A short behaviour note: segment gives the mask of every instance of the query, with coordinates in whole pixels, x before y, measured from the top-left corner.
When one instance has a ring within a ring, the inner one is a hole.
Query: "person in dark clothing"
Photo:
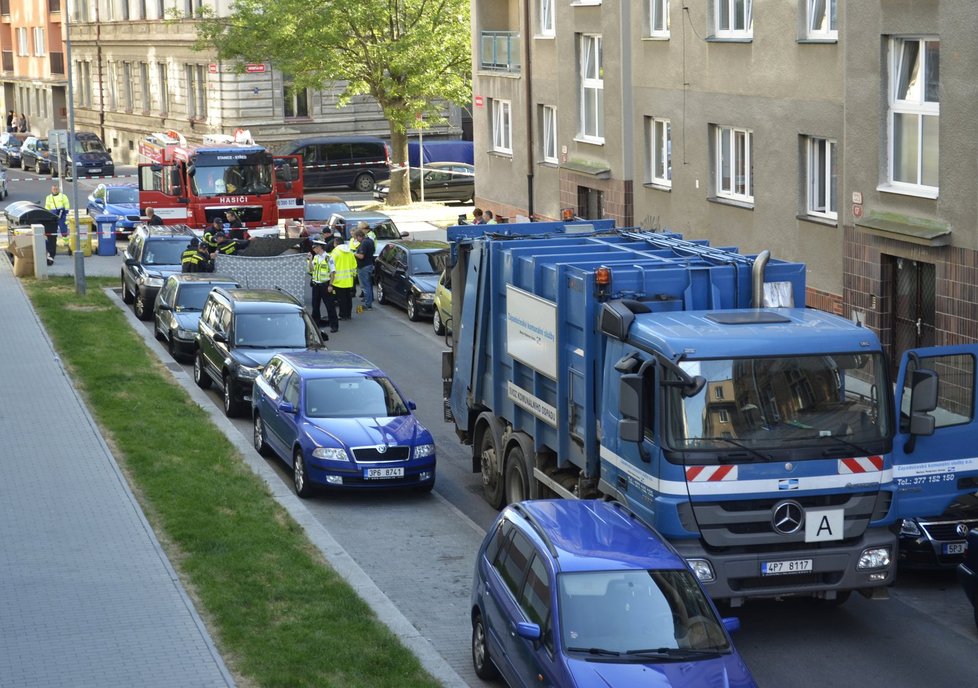
[[[227,227],[230,231],[228,233],[231,239],[236,240],[245,240],[245,231],[244,226],[234,210],[230,210],[225,213],[227,220]]]
[[[15,126],[14,122],[15,116],[13,110],[8,110],[6,121],[6,132],[15,132]]]
[[[153,226],[160,226],[164,225],[163,219],[159,216],[155,214],[155,210],[151,207],[147,207],[146,210],[147,224]]]
[[[375,244],[363,228],[358,226],[353,235],[355,243],[354,254],[357,260],[357,273],[364,309],[372,309],[373,297],[373,279]]]
[[[215,237],[218,232],[223,233],[224,229],[223,224],[220,220],[220,218],[215,218],[211,225],[205,230],[202,237],[202,241],[212,253],[217,250],[217,242]]]
[[[195,238],[189,242],[188,246],[181,255],[181,273],[192,273],[209,271],[205,268],[210,262],[209,255],[206,250],[206,246],[202,251],[200,241]]]
[[[312,310],[311,317],[318,327],[322,327],[321,304],[325,304],[327,317],[330,331],[334,333],[338,331],[338,318],[335,295],[331,284],[335,271],[332,260],[327,252],[328,244],[322,237],[317,237],[311,240],[313,256],[310,266],[310,282],[312,289]]]
[[[216,245],[214,252],[226,255],[232,255],[240,251],[245,249],[250,245],[250,241],[246,240],[238,240],[230,238],[226,232],[223,230],[214,233],[214,238]]]

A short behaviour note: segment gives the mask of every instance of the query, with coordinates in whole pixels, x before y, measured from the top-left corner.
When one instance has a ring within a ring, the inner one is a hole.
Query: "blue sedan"
[[[133,184],[108,185],[100,184],[88,198],[87,212],[93,218],[103,215],[111,215],[117,217],[114,227],[118,238],[128,238],[137,223],[142,221],[140,212],[138,188]]]
[[[363,357],[347,352],[311,350],[296,353],[278,354],[271,359],[255,382],[252,397],[255,448],[263,455],[274,453],[292,467],[295,492],[301,498],[310,497],[315,487],[356,490],[398,487],[427,492],[434,487],[436,462],[434,441],[430,432],[413,416],[414,403],[405,399],[387,376]]]

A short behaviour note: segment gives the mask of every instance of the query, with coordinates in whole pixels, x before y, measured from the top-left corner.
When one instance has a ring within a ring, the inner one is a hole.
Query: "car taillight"
[[[384,147],[387,166],[391,164],[391,153],[390,148],[386,145],[388,144],[384,144]]]

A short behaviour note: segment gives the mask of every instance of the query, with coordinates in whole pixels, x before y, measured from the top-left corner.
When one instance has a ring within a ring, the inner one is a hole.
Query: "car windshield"
[[[410,253],[411,269],[411,274],[417,275],[424,274],[440,274],[447,266],[449,255],[447,249],[442,251],[424,252],[414,251]]]
[[[410,414],[409,409],[388,378],[360,375],[350,375],[342,377],[320,378],[308,380],[305,387],[305,412],[307,416],[317,418],[371,418],[401,416]]]
[[[231,164],[224,166],[197,166],[193,172],[192,181],[193,189],[196,195],[203,196],[225,194],[263,194],[270,193],[272,189],[272,166],[268,164],[252,164]]]
[[[238,347],[269,348],[302,348],[319,345],[302,313],[292,311],[284,313],[244,313],[236,316],[234,327],[234,345]]]
[[[400,233],[392,221],[386,220],[371,226],[377,239],[389,239],[396,240],[401,238]]]
[[[238,285],[234,283],[206,283],[185,283],[181,285],[177,294],[176,307],[177,311],[198,311],[202,310],[207,297],[211,290],[215,287],[236,288]]]
[[[107,189],[106,194],[107,202],[111,204],[138,204],[138,190],[135,188],[118,188],[114,189]]]
[[[328,220],[331,215],[335,213],[344,211],[349,209],[346,203],[341,201],[330,203],[306,203],[304,207],[304,219],[308,221],[313,221],[322,222]]]
[[[35,145],[35,149],[39,151],[49,151],[49,143],[45,140],[38,140]]]
[[[9,148],[17,149],[21,148],[23,142],[19,139],[15,137],[9,137],[5,145]]]
[[[181,261],[182,252],[187,248],[186,242],[176,241],[152,241],[145,244],[144,252],[142,258],[142,264],[147,266],[156,265],[179,265]]]
[[[668,658],[670,650],[714,653],[730,651],[728,639],[707,598],[689,570],[625,570],[564,573],[557,575],[560,631],[565,650],[595,654],[636,654]]]
[[[75,153],[102,153],[106,152],[104,147],[101,141],[95,138],[75,138]]]

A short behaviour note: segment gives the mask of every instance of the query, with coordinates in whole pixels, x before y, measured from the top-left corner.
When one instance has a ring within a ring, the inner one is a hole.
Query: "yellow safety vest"
[[[334,249],[330,255],[335,265],[335,275],[333,281],[334,286],[340,288],[352,288],[354,285],[354,277],[356,273],[357,265],[356,259],[352,252],[345,246],[341,245]]]
[[[311,276],[313,281],[319,283],[328,283],[330,280],[330,274],[333,270],[332,260],[330,256],[326,253],[315,256],[312,261]]]
[[[63,192],[58,194],[50,194],[46,197],[45,204],[45,210],[58,210],[62,209],[67,210],[70,208],[70,203],[68,197]]]

